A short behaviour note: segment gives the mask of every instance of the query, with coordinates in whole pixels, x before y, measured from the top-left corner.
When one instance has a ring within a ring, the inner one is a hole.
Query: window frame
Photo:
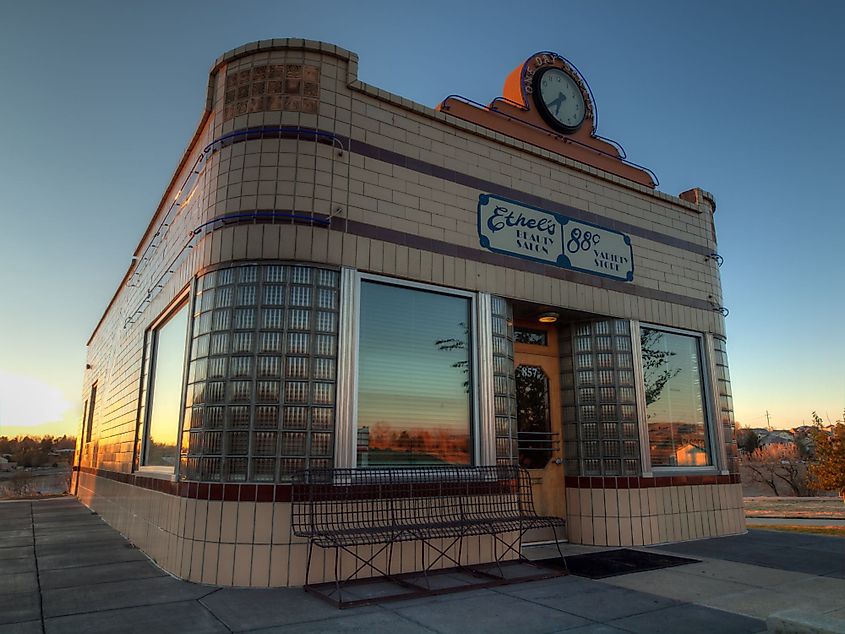
[[[692,474],[707,475],[719,473],[722,462],[720,446],[715,431],[715,423],[712,400],[712,392],[710,372],[710,357],[708,353],[704,333],[644,322],[637,322],[637,331],[635,365],[638,401],[642,408],[640,419],[641,456],[644,475],[655,475]],[[671,466],[659,466],[652,463],[645,396],[644,370],[642,360],[641,334],[643,328],[693,338],[696,342],[702,385],[702,405],[705,427],[705,437],[710,464],[702,466],[687,465]]]
[[[94,412],[96,401],[98,383],[96,380],[91,386],[89,394],[89,398],[85,402],[86,413],[85,416],[85,444],[91,443],[93,438],[93,424]]]
[[[191,284],[176,295],[166,308],[145,330],[145,337],[151,338],[147,353],[150,357],[142,362],[148,365],[145,380],[145,388],[143,420],[140,429],[141,438],[137,472],[153,476],[168,477],[175,481],[179,478],[181,443],[187,388],[186,378],[190,361],[193,326],[192,308],[195,294]],[[159,331],[182,309],[188,310],[182,371],[182,384],[180,392],[180,404],[177,418],[176,439],[176,459],[173,469],[162,466],[145,464],[147,453],[154,394],[154,385],[159,338]]]
[[[361,286],[365,281],[401,288],[469,299],[469,319],[470,323],[469,344],[471,366],[469,383],[471,391],[469,396],[470,416],[469,426],[470,440],[470,466],[485,464],[482,436],[480,392],[482,370],[480,363],[478,324],[479,320],[479,294],[475,292],[352,270],[341,280],[341,326],[339,330],[339,341],[349,339],[348,343],[338,343],[342,347],[338,356],[338,394],[336,414],[336,439],[335,466],[348,467],[374,472],[386,469],[402,469],[402,467],[358,467],[357,460],[358,407],[359,364],[360,360]],[[350,371],[346,383],[341,389],[340,378],[342,371]],[[349,323],[344,330],[343,323],[348,319]],[[346,357],[342,363],[341,355]],[[344,410],[349,416],[343,416]],[[348,287],[352,292],[346,293]],[[350,421],[344,425],[343,420]],[[342,403],[341,390],[344,398]]]

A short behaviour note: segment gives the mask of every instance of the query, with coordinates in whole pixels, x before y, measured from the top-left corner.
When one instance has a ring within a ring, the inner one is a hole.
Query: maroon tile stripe
[[[636,476],[619,477],[585,476],[565,476],[565,487],[570,488],[595,489],[633,489],[692,485],[740,484],[740,474],[718,475],[696,475],[683,475],[648,477]]]
[[[192,499],[215,501],[290,502],[292,486],[288,484],[222,483],[186,482],[176,482],[130,473],[117,472],[87,467],[78,467],[74,466],[74,470],[134,486],[171,495]],[[565,476],[565,484],[566,488],[601,489],[631,489],[693,485],[740,484],[740,474],[728,475],[689,475],[661,476],[649,478],[636,476],[620,477],[580,476]]]
[[[74,467],[74,470],[134,486],[171,495],[192,499],[215,501],[291,502],[291,485],[287,484],[226,483],[196,482],[176,482],[147,476],[137,473],[124,473],[86,467]]]

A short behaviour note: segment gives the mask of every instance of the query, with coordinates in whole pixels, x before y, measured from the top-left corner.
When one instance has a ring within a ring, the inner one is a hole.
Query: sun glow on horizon
[[[66,434],[71,435],[76,433],[79,404],[68,400],[61,390],[35,377],[16,374],[0,370],[0,434],[9,436],[22,435]]]

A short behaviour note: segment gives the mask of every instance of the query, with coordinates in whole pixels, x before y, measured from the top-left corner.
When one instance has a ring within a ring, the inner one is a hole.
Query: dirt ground
[[[746,517],[773,517],[796,518],[845,519],[845,504],[841,498],[835,497],[818,497],[808,498],[786,497],[753,496],[744,498]]]
[[[0,499],[16,499],[46,497],[67,493],[70,473],[69,468],[60,467],[27,471],[19,470],[11,472],[3,472],[0,476]]]

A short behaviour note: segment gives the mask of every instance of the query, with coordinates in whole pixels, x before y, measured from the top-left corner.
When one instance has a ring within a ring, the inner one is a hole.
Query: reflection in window
[[[549,379],[540,367],[521,365],[515,371],[516,386],[519,462],[521,466],[531,469],[543,469],[551,458],[551,437],[549,398]]]
[[[88,402],[86,402],[87,413],[86,432],[86,442],[91,442],[92,436],[94,414],[96,402],[97,385],[96,383],[91,386],[90,407],[88,407]]]
[[[641,331],[641,343],[647,417],[652,464],[656,467],[695,466],[705,466],[711,464],[707,439],[706,418],[703,395],[703,385],[699,343],[697,337],[665,332],[643,327]]]
[[[186,335],[188,320],[187,304],[185,304],[163,325],[156,329],[155,334],[152,392],[144,459],[143,465],[175,468],[177,456],[177,447],[185,355]]]
[[[514,339],[516,343],[522,343],[535,345],[548,346],[548,335],[547,331],[524,328],[514,328]]]
[[[359,348],[357,450],[358,466],[395,466],[445,463],[470,464],[471,383],[470,300],[466,298],[363,281],[361,285]]]

